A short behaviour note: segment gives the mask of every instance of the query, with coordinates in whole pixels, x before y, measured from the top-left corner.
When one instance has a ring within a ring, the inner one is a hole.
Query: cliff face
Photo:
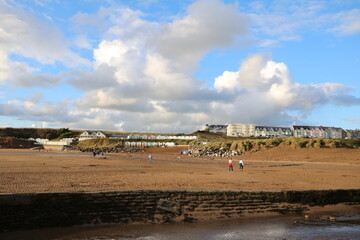
[[[0,148],[21,148],[26,149],[31,148],[36,146],[34,143],[34,141],[30,141],[25,139],[21,139],[13,137],[0,137]]]

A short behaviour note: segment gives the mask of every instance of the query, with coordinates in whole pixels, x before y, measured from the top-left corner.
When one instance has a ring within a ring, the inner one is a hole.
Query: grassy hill
[[[360,149],[360,139],[328,139],[314,138],[316,139],[304,138],[291,137],[289,138],[283,138],[261,139],[253,139],[233,140],[218,141],[209,143],[205,146],[212,147],[221,147],[226,149],[235,150],[239,150],[244,152],[251,151],[256,151],[275,147],[279,146],[283,146],[293,148],[347,148]]]
[[[194,135],[198,136],[199,140],[131,140],[134,141],[169,141],[174,142],[178,145],[198,145],[204,142],[208,142],[209,143],[205,146],[222,148],[232,150],[240,150],[244,152],[249,151],[259,151],[257,150],[272,148],[280,145],[292,148],[349,148],[360,149],[360,140],[351,139],[321,139],[299,138],[292,137],[288,138],[274,138],[270,139],[258,138],[232,137],[228,137],[224,135],[211,133],[206,131],[198,131],[188,135]],[[70,130],[66,128],[55,129],[47,128],[0,128],[0,139],[3,140],[0,146],[7,147],[11,146],[13,147],[28,146],[27,142],[18,141],[18,139],[38,138],[57,139],[68,137],[78,137],[84,130]],[[85,140],[77,143],[76,147],[87,148],[91,148],[95,147],[100,148],[108,147],[110,148],[124,145],[122,140],[115,140],[104,138],[106,139],[99,139]],[[154,135],[159,135],[154,133],[122,133],[123,134]],[[104,131],[107,133],[119,133],[121,132],[109,131]],[[184,134],[160,134],[163,135],[186,135]]]
[[[36,139],[37,138],[44,138],[52,140],[52,139],[63,138],[67,138],[76,137],[80,135],[82,131],[76,130],[70,130],[67,128],[54,129],[50,128],[0,128],[0,137],[10,137],[21,138],[25,139],[32,138]]]

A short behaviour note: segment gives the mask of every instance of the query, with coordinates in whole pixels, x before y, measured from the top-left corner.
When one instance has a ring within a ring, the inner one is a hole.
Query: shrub
[[[291,138],[287,138],[285,142],[285,145],[288,146],[292,145],[293,141],[294,141],[294,137],[289,137]]]
[[[309,148],[313,148],[316,141],[314,139],[310,139],[307,143],[306,147]]]
[[[238,143],[239,142],[236,141],[232,142],[232,143],[230,147],[231,150],[237,150],[238,148]]]
[[[274,147],[279,146],[283,141],[283,139],[279,138],[275,138],[271,139],[271,145]]]
[[[242,143],[244,147],[244,150],[247,151],[253,150],[252,149],[253,145],[251,141],[247,140],[243,141]]]
[[[343,140],[338,140],[340,148],[341,147],[355,148],[354,149],[360,148],[360,139],[341,139]]]
[[[324,147],[324,143],[323,139],[316,138],[315,140],[314,147],[315,148],[323,148]]]
[[[260,150],[261,148],[261,142],[259,141],[254,141],[252,145],[252,150]]]
[[[297,138],[294,144],[296,148],[305,148],[309,140],[307,139],[298,138],[298,140]]]
[[[214,142],[206,144],[206,146],[211,147],[220,148],[222,143],[223,142]]]

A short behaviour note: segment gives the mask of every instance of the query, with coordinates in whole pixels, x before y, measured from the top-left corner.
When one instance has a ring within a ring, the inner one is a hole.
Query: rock
[[[134,148],[118,147],[114,147],[108,148],[110,147],[100,148],[87,148],[75,147],[69,146],[71,147],[66,147],[66,150],[69,151],[77,151],[93,153],[94,151],[96,154],[107,153],[138,153],[146,151],[143,149]]]
[[[188,154],[189,156],[198,157],[229,157],[238,156],[242,154],[242,152],[240,151],[236,151],[228,149],[211,147],[206,147],[202,148],[191,148],[188,150]]]

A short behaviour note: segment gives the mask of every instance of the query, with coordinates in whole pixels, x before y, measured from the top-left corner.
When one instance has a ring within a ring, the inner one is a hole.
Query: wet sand
[[[68,152],[53,152],[25,150],[0,149],[0,193],[51,192],[76,192],[83,191],[87,192],[102,191],[135,190],[235,190],[258,191],[305,190],[338,189],[360,189],[360,149],[302,149],[276,148],[247,154],[234,158],[234,172],[229,172],[227,168],[228,158],[195,158],[178,154],[186,148],[174,148],[148,148],[145,153],[129,154],[108,154],[106,159],[93,158],[90,153]],[[236,162],[240,159],[244,159],[245,167],[243,171],[239,170]],[[153,154],[153,162],[148,162],[148,153]]]

